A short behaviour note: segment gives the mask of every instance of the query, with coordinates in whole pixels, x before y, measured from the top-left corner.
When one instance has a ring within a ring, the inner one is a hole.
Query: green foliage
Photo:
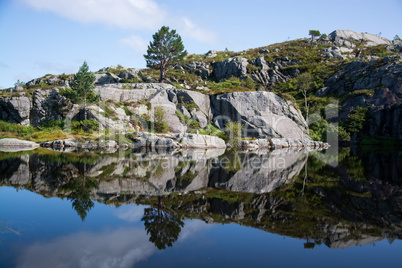
[[[190,112],[194,110],[198,110],[200,109],[198,105],[192,100],[185,101],[183,97],[184,96],[180,96],[178,100],[178,103],[183,107],[184,107]]]
[[[251,64],[248,64],[247,67],[247,72],[250,73],[255,72],[261,70],[261,67],[260,66],[256,66]]]
[[[368,112],[368,108],[357,107],[356,109],[351,112],[350,113],[346,119],[347,120],[340,121],[342,126],[346,131],[350,133],[354,133],[358,132],[362,130],[367,119]]]
[[[154,128],[155,132],[160,133],[167,133],[170,129],[169,125],[167,123],[164,118],[165,116],[165,110],[162,108],[164,107],[156,106],[154,110]]]
[[[236,145],[239,140],[241,139],[243,131],[244,131],[244,127],[241,123],[237,122],[227,122],[225,126],[225,131],[229,141],[230,142],[234,145]]]
[[[71,89],[77,92],[78,97],[83,99],[87,99],[87,94],[89,94],[94,86],[93,84],[96,78],[95,77],[90,71],[89,73],[89,68],[86,62],[84,61],[83,65],[81,66],[79,70],[74,76],[73,80],[70,84]]]
[[[14,133],[17,134],[19,136],[26,137],[30,136],[35,130],[35,128],[31,126],[25,126],[18,124],[10,123],[0,120],[0,133],[3,137],[10,136],[15,136],[13,135],[9,135]],[[9,133],[8,135],[6,134]]]
[[[220,130],[215,127],[210,123],[204,129],[200,129],[199,132],[200,134],[205,135],[209,135],[216,136],[225,140],[227,138],[225,132],[221,130]]]
[[[242,80],[241,80],[237,77],[232,76],[230,78],[220,82],[208,81],[207,82],[207,87],[211,89],[211,91],[218,93],[222,93],[236,91],[244,91],[252,89],[252,90],[255,89],[256,84],[255,83],[252,78],[248,77],[246,79]]]
[[[318,30],[309,30],[309,35],[313,36],[311,37],[314,38],[312,37],[317,37],[321,35],[320,31]]]
[[[67,80],[69,77],[67,74],[63,73],[61,75],[61,79],[63,80]]]
[[[349,92],[341,97],[340,101],[345,101],[351,98],[358,96],[374,96],[372,95],[376,92],[375,91],[374,89],[367,90],[369,89],[365,89],[361,90],[357,90],[350,92]]]
[[[17,81],[14,85],[15,86],[25,86],[26,83],[22,81],[18,80]]]
[[[309,131],[310,129],[309,135],[313,140],[318,141],[328,141],[328,136],[332,135],[333,136],[338,136],[338,140],[341,141],[350,141],[350,136],[348,132],[341,126],[337,126],[331,123],[329,123],[324,119],[316,113],[310,116],[310,120],[308,121],[312,122],[309,127]]]
[[[146,62],[147,67],[156,68],[160,69],[160,77],[159,82],[163,82],[168,67],[179,63],[183,62],[184,58],[187,54],[187,52],[184,48],[181,37],[176,32],[176,30],[169,30],[169,27],[163,25],[160,30],[153,35],[153,41],[149,45],[147,50],[147,54],[144,55]]]
[[[92,119],[90,120],[76,121],[72,121],[71,124],[71,128],[72,130],[88,132],[97,131],[99,131],[100,123]]]
[[[42,130],[51,129],[63,129],[65,125],[65,119],[62,120],[44,120],[40,126],[41,127],[37,127]]]
[[[127,106],[123,106],[123,110],[124,110],[127,116],[132,116],[133,114],[128,108]]]
[[[197,130],[200,130],[199,122],[197,120],[191,119],[187,116],[182,113],[178,110],[176,110],[175,113],[178,118],[179,118],[180,122],[188,127],[188,132],[193,133]]]

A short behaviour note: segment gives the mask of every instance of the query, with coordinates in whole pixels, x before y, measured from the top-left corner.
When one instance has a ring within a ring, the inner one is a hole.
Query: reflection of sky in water
[[[298,266],[321,267],[359,266],[372,267],[399,267],[402,260],[400,253],[402,246],[401,240],[397,240],[390,244],[385,240],[375,244],[349,248],[345,250],[335,250],[322,245],[309,250],[303,249],[303,240],[290,238],[235,224],[206,224],[199,220],[186,220],[178,240],[171,247],[159,252],[149,240],[141,220],[145,206],[125,205],[117,208],[97,203],[83,223],[71,206],[71,202],[67,199],[45,198],[37,194],[24,190],[17,191],[10,187],[0,187],[0,220],[6,220],[21,232],[20,236],[10,233],[0,235],[0,267],[154,267],[158,266],[173,267],[225,267],[266,266],[281,267]]]
[[[0,187],[1,218],[12,219],[22,235],[18,236],[7,233],[6,240],[1,239],[1,247],[4,254],[10,244],[16,251],[15,267],[131,267],[140,261],[146,259],[158,251],[154,244],[150,242],[143,225],[140,221],[144,210],[144,206],[127,205],[117,208],[97,203],[93,209],[89,212],[86,221],[82,222],[72,209],[70,201],[54,198],[46,199],[41,196],[22,189],[17,193],[15,189],[8,187]],[[179,239],[176,243],[183,241],[199,231],[213,226],[207,225],[200,221],[188,221],[182,230]],[[1,256],[0,263],[5,263]],[[55,207],[54,202],[56,202],[59,208]]]
[[[88,232],[79,232],[68,235],[69,236],[58,237],[48,242],[38,242],[23,248],[20,256],[17,261],[17,267],[131,267],[139,261],[145,259],[157,251],[146,235],[144,229],[138,228],[122,228],[115,230],[106,230],[100,233]]]

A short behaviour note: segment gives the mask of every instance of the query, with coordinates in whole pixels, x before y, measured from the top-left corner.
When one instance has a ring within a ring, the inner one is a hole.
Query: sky
[[[402,37],[402,0],[339,0],[335,1],[319,0],[213,0],[49,0],[0,0],[0,89],[14,86],[17,80],[27,82],[32,79],[48,74],[76,73],[83,62],[87,61],[91,71],[96,71],[104,67],[119,64],[126,67],[141,69],[145,67],[144,55],[154,33],[164,25],[176,30],[189,54],[202,54],[212,50],[223,50],[240,51],[295,39],[307,37],[309,30],[313,29],[328,34],[337,29],[344,29],[381,35],[392,40],[396,34]]]

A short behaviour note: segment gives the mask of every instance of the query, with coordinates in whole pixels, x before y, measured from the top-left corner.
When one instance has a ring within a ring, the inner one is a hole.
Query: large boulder
[[[248,61],[246,58],[240,58],[234,57],[223,61],[215,63],[213,67],[213,76],[219,81],[227,79],[233,76],[242,79],[246,78]]]
[[[293,138],[302,140],[308,138],[307,134],[307,124],[299,110],[272,92],[263,92],[237,92],[219,95],[211,97],[211,105],[213,116],[213,123],[224,131],[226,123],[230,121],[239,122],[244,126],[244,136],[263,138],[269,137],[286,138]]]
[[[94,73],[95,79],[95,84],[100,85],[107,84],[118,83],[120,79],[121,78],[116,75],[111,73],[104,73],[100,74],[96,73],[95,75]]]
[[[6,121],[12,123],[16,123],[27,126],[30,125],[30,113],[32,106],[32,98],[25,96],[21,96],[19,97],[6,97],[0,98],[0,120]]]
[[[204,135],[196,134],[185,133],[183,134],[178,134],[177,137],[178,140],[184,148],[226,148],[226,146],[225,141],[215,136]]]
[[[36,142],[21,140],[13,138],[3,138],[5,139],[0,139],[0,151],[7,151],[11,152],[14,151],[31,150],[39,147],[39,144],[35,143]]]
[[[203,79],[206,79],[211,75],[212,71],[210,64],[203,62],[190,62],[190,63],[184,66],[184,69],[199,76]]]
[[[56,88],[49,90],[41,90],[39,89],[34,91],[32,99],[32,109],[30,113],[30,117],[31,119],[30,124],[34,126],[38,126],[42,124],[46,120],[62,120],[67,114],[71,105],[69,100],[65,97],[59,94],[59,90]]]
[[[352,47],[356,46],[352,43],[355,42],[364,42],[366,46],[373,46],[385,44],[388,45],[392,43],[390,40],[372,34],[366,33],[361,33],[349,30],[336,30],[334,31],[328,35],[329,39],[330,40],[337,46],[343,46]]]

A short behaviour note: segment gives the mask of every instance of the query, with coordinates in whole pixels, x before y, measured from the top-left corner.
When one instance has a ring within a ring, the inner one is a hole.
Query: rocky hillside
[[[292,138],[303,139],[307,135],[306,111],[303,95],[299,92],[298,81],[299,74],[310,73],[313,77],[308,93],[309,114],[315,117],[310,119],[310,133],[314,139],[324,139],[330,130],[341,131],[346,140],[357,132],[373,136],[384,136],[402,139],[401,115],[402,77],[401,53],[402,43],[399,39],[391,41],[374,35],[344,30],[338,30],[312,41],[306,38],[238,52],[226,51],[210,51],[204,55],[189,55],[184,64],[169,68],[165,84],[157,84],[158,71],[151,69],[140,70],[118,66],[104,68],[95,73],[96,79],[94,92],[100,96],[100,103],[89,106],[89,117],[101,123],[101,128],[122,131],[146,129],[155,120],[152,115],[156,107],[163,107],[164,119],[172,132],[192,132],[213,128],[224,130],[227,121],[240,122],[245,130],[243,136],[261,138]],[[49,74],[3,92],[0,101],[0,120],[26,125],[39,126],[46,120],[82,120],[82,107],[71,103],[66,92],[73,75],[53,75]],[[329,104],[338,105],[339,115],[331,118],[324,113]],[[355,121],[359,123],[356,129]],[[340,125],[338,130],[335,123]]]

